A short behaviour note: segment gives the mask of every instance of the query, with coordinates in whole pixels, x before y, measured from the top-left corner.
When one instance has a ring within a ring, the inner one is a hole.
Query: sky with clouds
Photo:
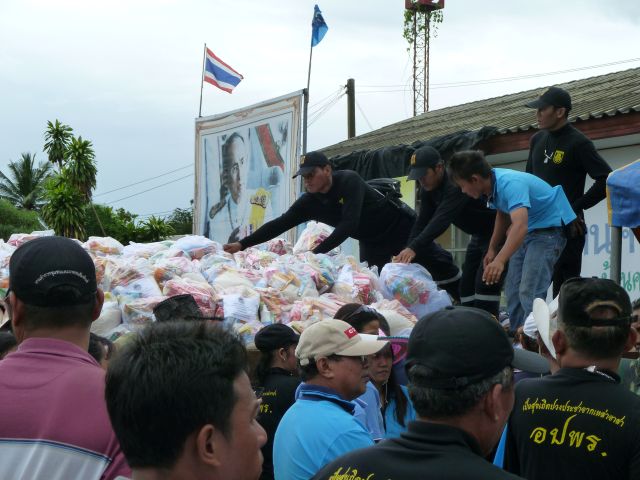
[[[193,196],[194,120],[198,113],[203,43],[245,77],[232,95],[204,84],[202,115],[212,115],[236,109],[305,88],[314,0],[109,0],[1,0],[0,5],[0,171],[23,152],[36,152],[38,159],[45,160],[43,136],[47,120],[59,119],[94,144],[99,172],[95,200],[143,215],[187,207]],[[434,109],[640,66],[640,3],[636,0],[493,0],[447,0],[443,20],[431,45],[430,108]],[[412,113],[411,60],[402,32],[404,0],[321,0],[320,6],[330,31],[314,50],[310,97],[311,113],[317,110],[351,78],[355,78],[358,135],[409,117]],[[309,126],[309,150],[330,145],[346,139],[346,101],[344,97]],[[460,87],[448,83],[530,75],[633,60],[623,63],[536,78]],[[170,171],[174,173],[109,193],[105,193]],[[130,196],[162,184],[166,185],[139,195]]]

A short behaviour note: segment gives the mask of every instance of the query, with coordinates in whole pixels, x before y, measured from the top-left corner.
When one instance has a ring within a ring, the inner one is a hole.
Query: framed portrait
[[[194,224],[196,233],[224,244],[237,241],[252,233],[266,222],[277,217],[286,211],[295,198],[294,183],[291,177],[300,153],[301,112],[303,96],[300,91],[239,110],[196,120],[196,175]]]

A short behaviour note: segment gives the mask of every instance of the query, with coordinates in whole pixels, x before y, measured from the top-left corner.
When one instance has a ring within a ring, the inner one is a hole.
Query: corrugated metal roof
[[[543,92],[544,87],[512,94],[468,103],[431,111],[321,149],[329,157],[361,150],[370,150],[393,145],[410,144],[416,141],[422,141],[463,130],[477,130],[485,126],[497,126],[499,134],[529,130],[536,127],[535,118],[531,109],[525,108],[524,104],[534,99]],[[583,120],[640,111],[640,67],[556,85],[569,91],[572,97],[573,108],[570,114],[570,121]]]

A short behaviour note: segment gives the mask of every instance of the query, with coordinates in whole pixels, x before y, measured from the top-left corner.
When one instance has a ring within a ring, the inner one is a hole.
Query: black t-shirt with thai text
[[[580,368],[563,368],[554,374],[540,379],[523,380],[517,384],[514,408],[508,424],[505,458],[505,469],[530,480],[569,479],[619,480],[640,478],[640,398],[621,385],[616,373],[605,371],[590,371]]]
[[[277,368],[272,368],[265,379],[264,384],[258,386],[261,390],[261,401],[260,410],[257,420],[265,430],[267,434],[267,441],[262,450],[264,460],[263,463],[263,472],[260,478],[262,480],[271,480],[274,478],[273,471],[273,462],[272,458],[273,448],[273,442],[276,430],[283,416],[295,401],[295,393],[297,388],[300,383],[300,378],[283,369]]]

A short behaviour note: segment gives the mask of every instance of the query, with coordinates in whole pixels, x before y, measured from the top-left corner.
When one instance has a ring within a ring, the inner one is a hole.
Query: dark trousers
[[[379,274],[384,265],[390,262],[393,256],[398,254],[406,245],[414,219],[405,215],[399,214],[393,225],[386,229],[383,235],[375,241],[359,240],[360,260],[362,262],[366,261],[370,267],[377,266]]]
[[[553,297],[555,298],[558,294],[561,286],[567,279],[580,276],[582,262],[582,258],[586,237],[586,235],[580,235],[573,238],[568,238],[566,245],[554,267],[553,276]]]
[[[446,291],[456,302],[460,302],[460,284],[461,274],[460,269],[454,264],[452,254],[433,241],[429,245],[420,249],[413,261],[423,266],[428,270],[438,287]]]
[[[462,275],[460,283],[460,290],[461,304],[465,306],[478,308],[487,311],[499,319],[500,294],[505,274],[504,273],[499,282],[493,285],[488,285],[482,281],[483,271],[483,260],[489,245],[489,238],[473,235],[467,247],[465,259],[462,270]]]

